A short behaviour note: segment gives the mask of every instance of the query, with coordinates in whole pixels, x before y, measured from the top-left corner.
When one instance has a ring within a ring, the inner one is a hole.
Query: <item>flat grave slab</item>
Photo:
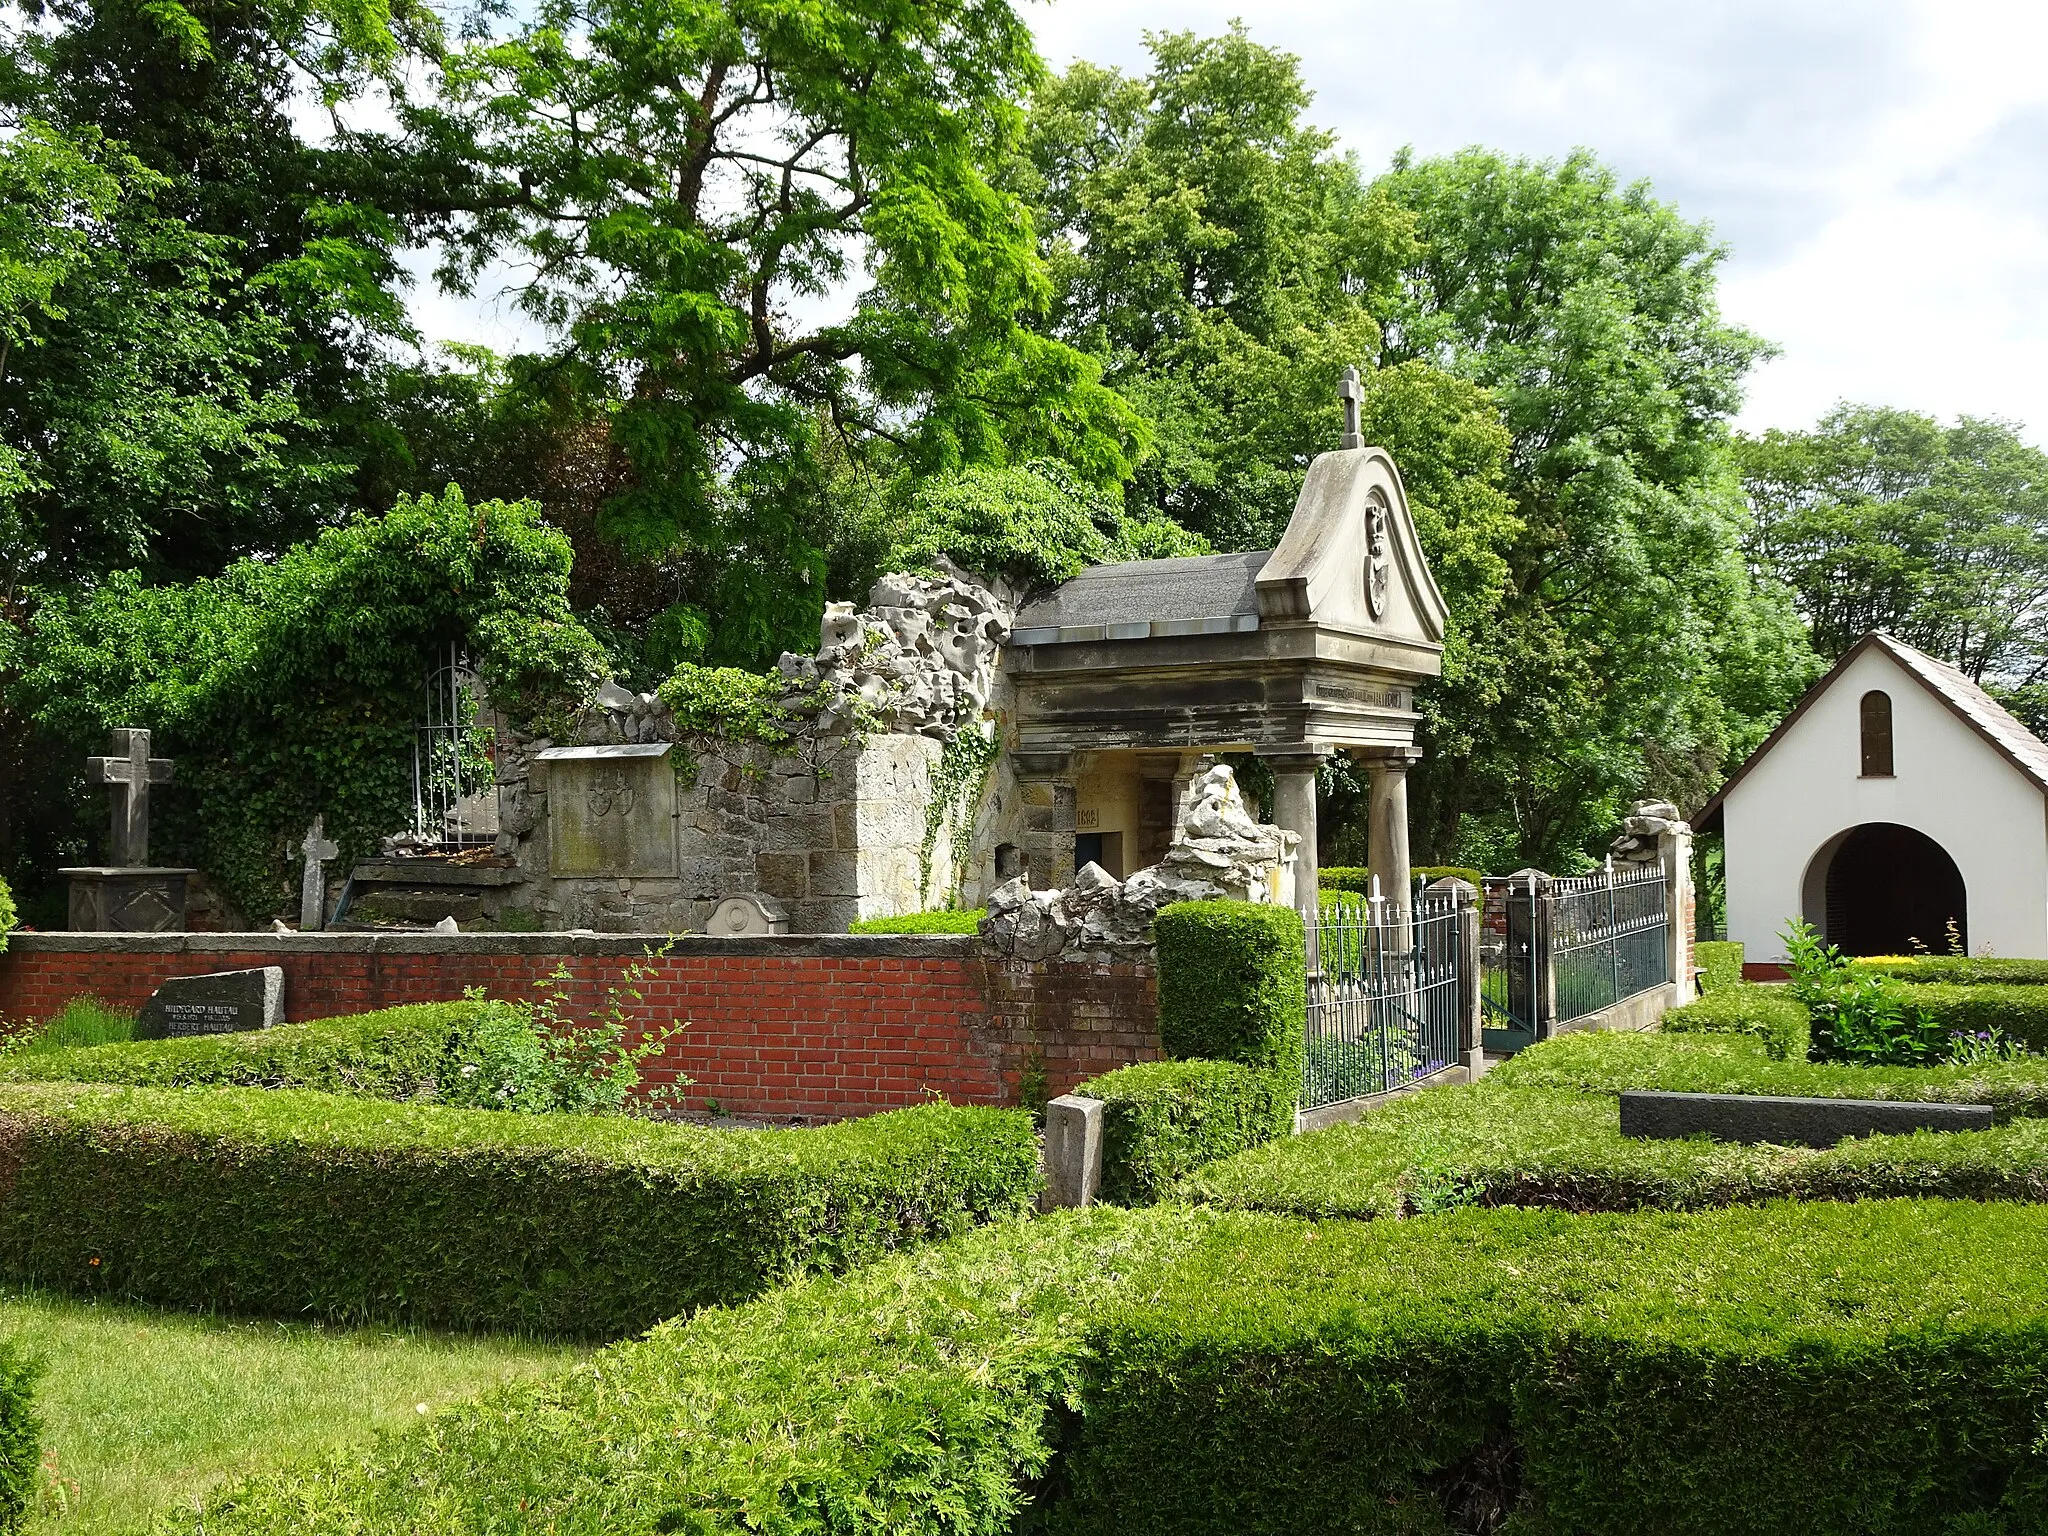
[[[1946,1103],[1628,1090],[1620,1094],[1620,1129],[1625,1136],[1653,1139],[1677,1139],[1703,1134],[1721,1141],[1831,1147],[1844,1137],[1877,1134],[1902,1134],[1920,1130],[1979,1131],[1993,1127],[1991,1106]]]
[[[171,978],[160,985],[137,1017],[137,1039],[161,1039],[258,1030],[283,1022],[284,971],[281,967],[271,966]]]

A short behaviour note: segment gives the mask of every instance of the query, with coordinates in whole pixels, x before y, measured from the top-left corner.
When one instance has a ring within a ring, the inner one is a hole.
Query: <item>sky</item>
[[[1966,0],[1695,0],[1690,4],[1578,0],[1265,0],[1020,0],[1049,64],[1061,69],[1077,58],[1142,71],[1146,30],[1220,31],[1241,15],[1255,40],[1297,54],[1316,99],[1309,116],[1374,171],[1404,144],[1427,156],[1474,144],[1547,159],[1586,146],[1628,179],[1643,178],[1691,219],[1708,221],[1731,251],[1720,282],[1723,311],[1782,349],[1753,375],[1741,426],[1807,428],[1838,399],[1899,406],[1940,416],[1993,415],[2019,422],[2033,442],[2048,442],[2048,7]],[[415,303],[428,334],[510,344],[512,319],[486,303],[444,301],[422,282]]]

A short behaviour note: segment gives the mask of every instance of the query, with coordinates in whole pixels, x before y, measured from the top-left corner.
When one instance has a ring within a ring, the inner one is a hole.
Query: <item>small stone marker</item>
[[[136,1039],[160,1039],[259,1030],[283,1022],[284,973],[281,967],[272,966],[172,978],[160,985],[137,1017]]]
[[[318,931],[324,927],[325,909],[325,862],[337,856],[340,850],[324,833],[324,815],[316,815],[300,847],[305,861],[302,883],[300,925],[302,931]]]
[[[120,728],[112,731],[111,755],[87,758],[88,782],[112,787],[112,858],[116,866],[133,867],[148,866],[149,816],[149,785],[170,782],[174,769],[172,760],[151,758],[151,730],[144,728]]]
[[[1651,1139],[1676,1139],[1703,1134],[1721,1141],[1831,1147],[1845,1137],[1875,1134],[1902,1134],[1920,1130],[1975,1131],[1992,1129],[1994,1115],[1989,1105],[1630,1090],[1620,1094],[1620,1128],[1623,1135]]]
[[[706,931],[709,936],[749,936],[788,933],[789,925],[786,909],[772,897],[746,894],[728,897],[719,902],[708,920]]]
[[[1044,1158],[1047,1178],[1046,1205],[1050,1208],[1091,1206],[1100,1197],[1104,1102],[1074,1095],[1063,1095],[1050,1100],[1046,1111]]]

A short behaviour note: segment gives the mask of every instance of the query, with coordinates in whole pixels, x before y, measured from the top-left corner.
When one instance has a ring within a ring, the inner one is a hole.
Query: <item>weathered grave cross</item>
[[[305,861],[302,885],[300,928],[304,931],[316,931],[324,927],[325,901],[324,863],[339,854],[338,845],[326,837],[324,831],[324,815],[316,815],[301,846]]]
[[[149,785],[170,782],[173,772],[173,761],[150,757],[151,731],[145,728],[119,728],[112,731],[111,756],[88,758],[88,781],[112,787],[112,858],[116,866],[139,867],[148,865],[149,817]]]
[[[1339,390],[1345,417],[1345,431],[1340,447],[1344,449],[1363,448],[1365,444],[1361,431],[1360,413],[1362,398],[1360,373],[1355,366],[1347,366]]]

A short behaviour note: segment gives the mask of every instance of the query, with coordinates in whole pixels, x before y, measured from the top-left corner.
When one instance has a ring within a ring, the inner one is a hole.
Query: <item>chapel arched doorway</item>
[[[1968,951],[1967,894],[1959,867],[1939,843],[1912,828],[1892,823],[1867,823],[1843,833],[1822,850],[1815,863],[1826,862],[1808,889],[1822,898],[1820,914],[1807,910],[1810,922],[1818,915],[1826,940],[1851,956],[1914,953],[1916,946],[1939,954],[1950,950],[1952,923],[1956,941]]]

